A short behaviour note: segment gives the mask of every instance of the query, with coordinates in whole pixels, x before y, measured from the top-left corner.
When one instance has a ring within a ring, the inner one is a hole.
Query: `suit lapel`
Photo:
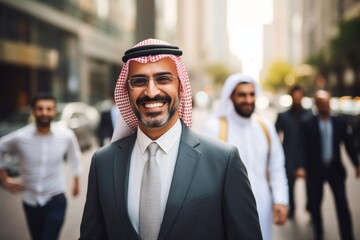
[[[136,138],[136,134],[130,135],[130,137],[120,141],[117,145],[117,149],[115,149],[113,158],[114,164],[113,174],[115,199],[117,207],[118,212],[121,220],[128,231],[129,239],[140,239],[138,235],[133,227],[128,214],[127,207],[127,200],[129,172],[130,164],[131,154]]]
[[[195,172],[201,153],[193,148],[200,143],[196,135],[186,126],[182,122],[182,132],[179,149],[178,155],[175,167],[172,181],[170,190],[162,223],[158,239],[165,239],[180,209],[185,198],[189,188]]]

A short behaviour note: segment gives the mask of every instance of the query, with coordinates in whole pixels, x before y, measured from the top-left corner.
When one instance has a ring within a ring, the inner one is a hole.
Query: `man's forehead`
[[[157,71],[161,70],[162,71],[170,71],[168,72],[176,71],[176,63],[170,58],[163,58],[159,60],[154,62],[152,62],[150,61],[146,63],[142,63],[137,61],[131,61],[129,64],[129,74],[139,71],[153,71],[151,70]]]
[[[254,84],[247,82],[242,82],[238,84],[237,85],[234,90],[235,91],[255,91],[255,88]]]
[[[36,106],[47,106],[52,105],[50,106],[55,106],[55,101],[50,99],[41,99],[37,101],[35,105]]]

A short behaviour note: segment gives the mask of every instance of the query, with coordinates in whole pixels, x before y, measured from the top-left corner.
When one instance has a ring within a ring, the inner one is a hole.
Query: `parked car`
[[[100,115],[94,107],[82,102],[74,102],[70,103],[57,103],[57,114],[54,121],[73,130],[78,140],[81,150],[84,151],[92,147],[92,146],[95,141],[94,137],[97,126],[100,120]],[[0,123],[0,137],[1,137],[22,127],[34,121],[30,107],[28,107],[10,115],[2,121]],[[7,154],[5,158],[7,162],[7,171],[10,176],[15,176],[19,173],[17,157],[11,154]]]
[[[83,150],[90,149],[94,141],[95,132],[99,123],[100,119],[100,115],[98,111],[93,107],[85,103],[81,102],[74,102],[70,103],[58,103],[57,107],[58,113],[54,120],[73,130],[79,142],[80,148]]]

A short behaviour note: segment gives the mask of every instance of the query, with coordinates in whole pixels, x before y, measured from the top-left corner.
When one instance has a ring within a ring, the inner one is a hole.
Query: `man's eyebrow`
[[[131,78],[132,77],[147,77],[147,75],[143,74],[136,74],[128,76]]]
[[[156,76],[163,75],[169,75],[167,74],[173,75],[173,73],[169,72],[161,72],[153,74]]]

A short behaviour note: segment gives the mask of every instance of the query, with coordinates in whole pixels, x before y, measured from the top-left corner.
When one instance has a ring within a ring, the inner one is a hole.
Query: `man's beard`
[[[239,105],[234,104],[234,106],[236,113],[240,115],[242,117],[246,118],[250,118],[254,111],[255,107],[255,103],[252,103],[254,104],[250,104],[252,105],[252,109],[249,111],[245,111],[243,110],[243,106],[239,104]]]
[[[41,118],[36,118],[36,124],[38,127],[45,128],[49,127],[51,125],[52,119],[50,116],[49,118],[48,118],[45,120],[44,120]]]
[[[137,106],[143,102],[158,101],[165,101],[168,106],[168,111],[167,115],[163,118],[161,119],[157,119],[158,116],[162,114],[162,112],[148,113],[146,113],[147,117],[150,117],[150,120],[143,118],[137,108],[133,107],[133,110],[138,120],[140,121],[146,126],[150,128],[158,128],[164,126],[174,115],[178,109],[179,104],[179,100],[176,100],[173,105],[174,106],[169,105],[171,104],[171,98],[168,96],[156,96],[153,98],[145,97],[139,98],[136,102]]]

